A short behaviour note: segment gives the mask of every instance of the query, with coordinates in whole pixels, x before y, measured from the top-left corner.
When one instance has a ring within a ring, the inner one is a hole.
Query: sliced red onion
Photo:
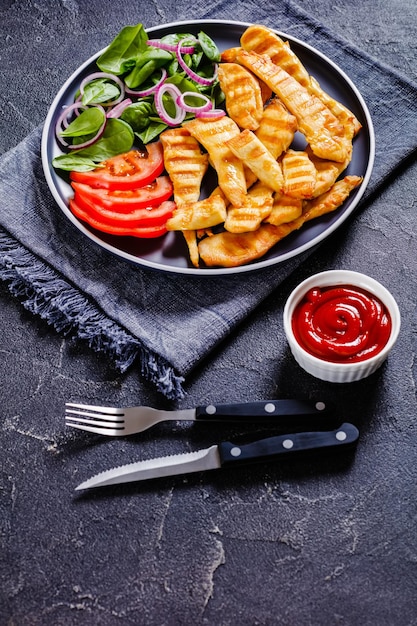
[[[67,128],[69,125],[68,117],[71,113],[76,112],[80,109],[87,109],[88,107],[87,105],[83,105],[81,102],[77,101],[72,104],[64,108],[58,119],[56,123],[55,129],[55,133],[56,137],[60,143],[66,147],[70,146],[68,143],[60,134],[62,127]]]
[[[127,95],[138,97],[145,97],[151,95],[156,92],[156,91],[165,81],[167,76],[167,72],[165,68],[161,68],[161,78],[156,84],[149,88],[144,90],[139,91],[133,90],[125,86],[125,91]]]
[[[120,116],[126,108],[132,104],[132,100],[129,98],[125,98],[124,100],[116,105],[106,114],[107,118],[116,118],[120,117]]]
[[[167,83],[163,83],[155,93],[155,106],[159,116],[163,122],[170,126],[178,126],[184,120],[186,112],[177,105],[177,99],[181,94],[180,90],[176,86],[171,83]],[[176,109],[176,113],[175,117],[170,116],[165,109],[163,102],[163,94],[168,93],[172,98]]]
[[[123,100],[125,95],[125,87],[123,81],[117,76],[113,74],[104,72],[96,72],[91,74],[84,78],[80,85],[80,92],[83,96],[85,86],[89,83],[97,79],[106,78],[116,83],[119,88],[120,92],[119,98],[118,96],[115,100],[100,104],[105,107],[110,106],[117,104]]]
[[[212,110],[204,111],[197,111],[195,112],[195,116],[199,118],[216,119],[220,118],[226,115],[225,111],[221,109],[210,109]]]
[[[76,102],[81,103],[82,99],[82,95],[80,92],[79,94],[75,100],[74,102]],[[75,109],[74,113],[77,118],[80,114],[80,111],[77,109]],[[64,119],[64,124],[63,122],[64,127],[67,127],[69,124]],[[65,125],[66,123],[66,126]]]
[[[102,125],[96,134],[93,138],[81,144],[70,144],[66,147],[71,150],[78,150],[89,147],[90,146],[100,139],[104,132],[105,126],[106,128],[107,118],[105,118],[103,123]]]
[[[186,40],[181,40],[178,44],[176,48],[176,54],[180,65],[190,78],[199,84],[206,86],[209,86],[213,84],[217,78],[218,64],[213,62],[213,71],[214,69],[213,77],[208,79],[201,76],[196,73],[190,68],[188,66],[184,60],[181,55],[182,46],[182,42]]]
[[[208,111],[212,108],[212,103],[210,99],[204,94],[202,94],[195,92],[188,91],[180,94],[176,101],[177,105],[179,106],[187,112],[195,113],[200,112],[202,113]],[[195,106],[187,105],[185,101],[185,97],[192,97],[199,98],[203,100],[203,104],[199,106]]]
[[[168,51],[173,52],[177,52],[177,44],[171,44],[164,42],[160,40],[148,40],[147,43],[150,46],[162,49]],[[181,53],[186,54],[186,53],[191,54],[195,51],[195,45],[186,45],[181,47]],[[199,42],[195,38],[195,43]]]
[[[103,134],[107,121],[105,112],[102,106],[98,105],[93,105],[102,111],[104,119],[102,124],[94,137],[83,143],[74,145],[67,142],[60,134],[63,124],[66,129],[69,126],[66,122],[68,115],[72,112],[76,112],[81,108],[85,110],[91,108],[77,101],[65,108],[59,117],[55,127],[55,132],[57,140],[66,148],[72,150],[78,150],[89,146],[96,142]]]

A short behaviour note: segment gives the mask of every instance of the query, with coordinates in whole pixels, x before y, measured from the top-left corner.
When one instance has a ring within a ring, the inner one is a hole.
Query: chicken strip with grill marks
[[[191,202],[182,204],[174,210],[172,217],[168,219],[166,224],[167,230],[179,230],[183,231],[204,229],[221,224],[226,220],[226,204],[224,195],[219,188],[216,188],[209,197],[195,202]]]
[[[284,186],[283,190],[284,194],[297,198],[308,199],[313,196],[316,184],[317,173],[314,165],[305,151],[298,151],[289,149],[283,156],[281,162],[284,179]]]
[[[248,192],[245,204],[240,207],[230,206],[227,211],[227,216],[224,225],[226,230],[236,233],[252,231],[256,230],[264,219],[268,217],[272,209],[273,203],[273,190],[260,181],[257,181]]]
[[[313,200],[304,201],[304,207],[301,215],[292,221],[278,226],[264,222],[256,231],[237,234],[228,232],[219,233],[200,241],[198,245],[200,257],[207,266],[236,267],[254,261],[261,257],[277,243],[292,232],[302,227],[304,223],[335,210],[344,202],[351,192],[355,188],[362,182],[362,178],[357,176],[347,176],[342,180],[336,182],[332,188],[322,196]]]
[[[291,113],[296,117],[300,132],[304,134],[314,153],[319,157],[344,163],[351,151],[351,140],[346,137],[344,126],[339,121],[317,96],[313,95],[295,79],[280,67],[274,64],[269,57],[242,50],[237,55],[237,61],[249,69],[263,80],[282,101]]]
[[[232,204],[237,206],[243,203],[246,195],[246,181],[244,167],[239,158],[235,156],[226,143],[231,139],[240,134],[240,130],[237,124],[227,116],[215,119],[203,118],[198,118],[185,122],[184,126],[190,133],[208,151],[210,162],[216,171],[219,185],[226,197]]]
[[[200,196],[202,180],[208,168],[208,155],[202,153],[200,146],[194,137],[184,128],[175,128],[164,131],[160,136],[161,141],[163,148],[165,168],[169,175],[173,185],[174,199],[178,208],[183,204],[197,201]]]
[[[292,76],[312,94],[316,95],[326,105],[345,127],[347,135],[351,138],[360,130],[361,125],[355,116],[348,108],[337,101],[321,88],[318,82],[314,77],[310,76],[298,57],[292,50],[288,42],[282,40],[279,35],[264,26],[258,25],[254,25],[247,28],[241,38],[241,42],[242,46],[245,50],[268,55],[274,64],[278,65]],[[236,58],[236,50],[234,54]]]
[[[279,156],[288,149],[294,139],[294,135],[297,129],[297,120],[286,108],[279,99],[275,97],[265,106],[261,120],[258,128],[255,132],[255,134],[269,151],[274,159],[278,159]]]
[[[251,169],[258,179],[275,191],[280,192],[283,190],[284,181],[280,165],[272,156],[268,150],[260,140],[253,132],[246,129],[239,134],[228,141],[228,146],[232,151],[245,165]]]
[[[296,198],[288,196],[289,195],[275,193],[273,199],[273,205],[270,214],[266,217],[264,221],[277,226],[293,221],[302,214],[303,202],[302,198]]]
[[[270,224],[263,224],[256,230],[237,234],[229,232],[222,232],[206,238],[200,241],[198,245],[199,253],[201,258],[207,266],[235,267],[240,266],[257,259],[263,256],[279,240],[281,231],[277,230],[283,227],[277,227]]]
[[[221,63],[218,68],[218,77],[221,88],[225,95],[225,103],[227,112],[230,118],[236,122],[240,128],[254,130],[258,128],[263,112],[263,102],[261,89],[258,79],[254,75],[241,65],[234,63]]]
[[[240,44],[246,51],[268,56],[276,66],[278,65],[297,80],[302,85],[308,88],[310,78],[308,73],[295,53],[293,52],[288,43],[283,40],[275,33],[265,26],[255,24],[247,28],[241,37]]]

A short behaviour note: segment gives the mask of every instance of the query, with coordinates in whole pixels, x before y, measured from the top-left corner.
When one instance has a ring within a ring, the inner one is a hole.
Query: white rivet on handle
[[[282,443],[283,447],[286,449],[291,449],[293,447],[294,443],[291,439],[285,439]]]
[[[264,407],[265,412],[269,413],[273,413],[274,412],[276,407],[275,406],[273,403],[267,403]]]
[[[205,410],[207,414],[212,415],[216,413],[216,407],[213,405],[210,405],[206,406]]]
[[[234,457],[239,457],[242,451],[238,446],[234,447],[230,450],[230,454]]]
[[[338,441],[342,441],[346,440],[347,436],[346,432],[342,431],[338,431],[336,434],[336,438]]]

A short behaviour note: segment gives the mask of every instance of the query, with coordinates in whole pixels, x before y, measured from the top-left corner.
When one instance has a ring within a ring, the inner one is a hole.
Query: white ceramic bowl
[[[290,295],[286,303],[283,316],[285,333],[293,356],[300,366],[311,375],[322,380],[337,383],[353,382],[364,378],[375,372],[383,363],[397,340],[401,324],[399,308],[395,300],[389,291],[377,281],[366,275],[357,272],[346,270],[330,270],[312,276],[305,280],[296,287]],[[295,308],[309,290],[315,287],[326,287],[338,285],[348,285],[366,290],[378,298],[386,307],[391,317],[391,331],[388,341],[383,349],[377,354],[365,360],[357,362],[331,362],[315,356],[303,348],[295,338],[292,327],[292,320]]]

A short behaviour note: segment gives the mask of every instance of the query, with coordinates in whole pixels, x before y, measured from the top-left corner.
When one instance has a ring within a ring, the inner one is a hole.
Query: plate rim
[[[367,105],[362,95],[351,78],[331,59],[325,54],[310,44],[296,37],[278,29],[268,27],[279,36],[295,43],[326,62],[340,75],[350,88],[358,101],[367,124],[369,138],[369,152],[366,170],[355,198],[351,205],[330,226],[307,242],[277,257],[262,260],[262,258],[250,264],[229,268],[224,267],[208,268],[199,268],[168,265],[139,257],[119,249],[101,239],[82,224],[71,212],[59,193],[51,175],[51,165],[48,158],[48,148],[51,123],[56,111],[57,105],[63,94],[72,84],[76,76],[80,74],[101,55],[108,45],[90,57],[74,70],[61,87],[53,99],[44,122],[41,140],[41,157],[43,170],[49,189],[58,205],[65,215],[79,231],[103,249],[135,266],[142,267],[161,272],[197,276],[222,276],[259,271],[270,267],[277,266],[314,248],[338,229],[356,209],[365,192],[373,170],[375,155],[375,132],[371,116]],[[144,29],[148,34],[163,29],[167,29],[208,24],[233,26],[244,29],[252,25],[252,22],[220,19],[198,19],[173,21]]]

